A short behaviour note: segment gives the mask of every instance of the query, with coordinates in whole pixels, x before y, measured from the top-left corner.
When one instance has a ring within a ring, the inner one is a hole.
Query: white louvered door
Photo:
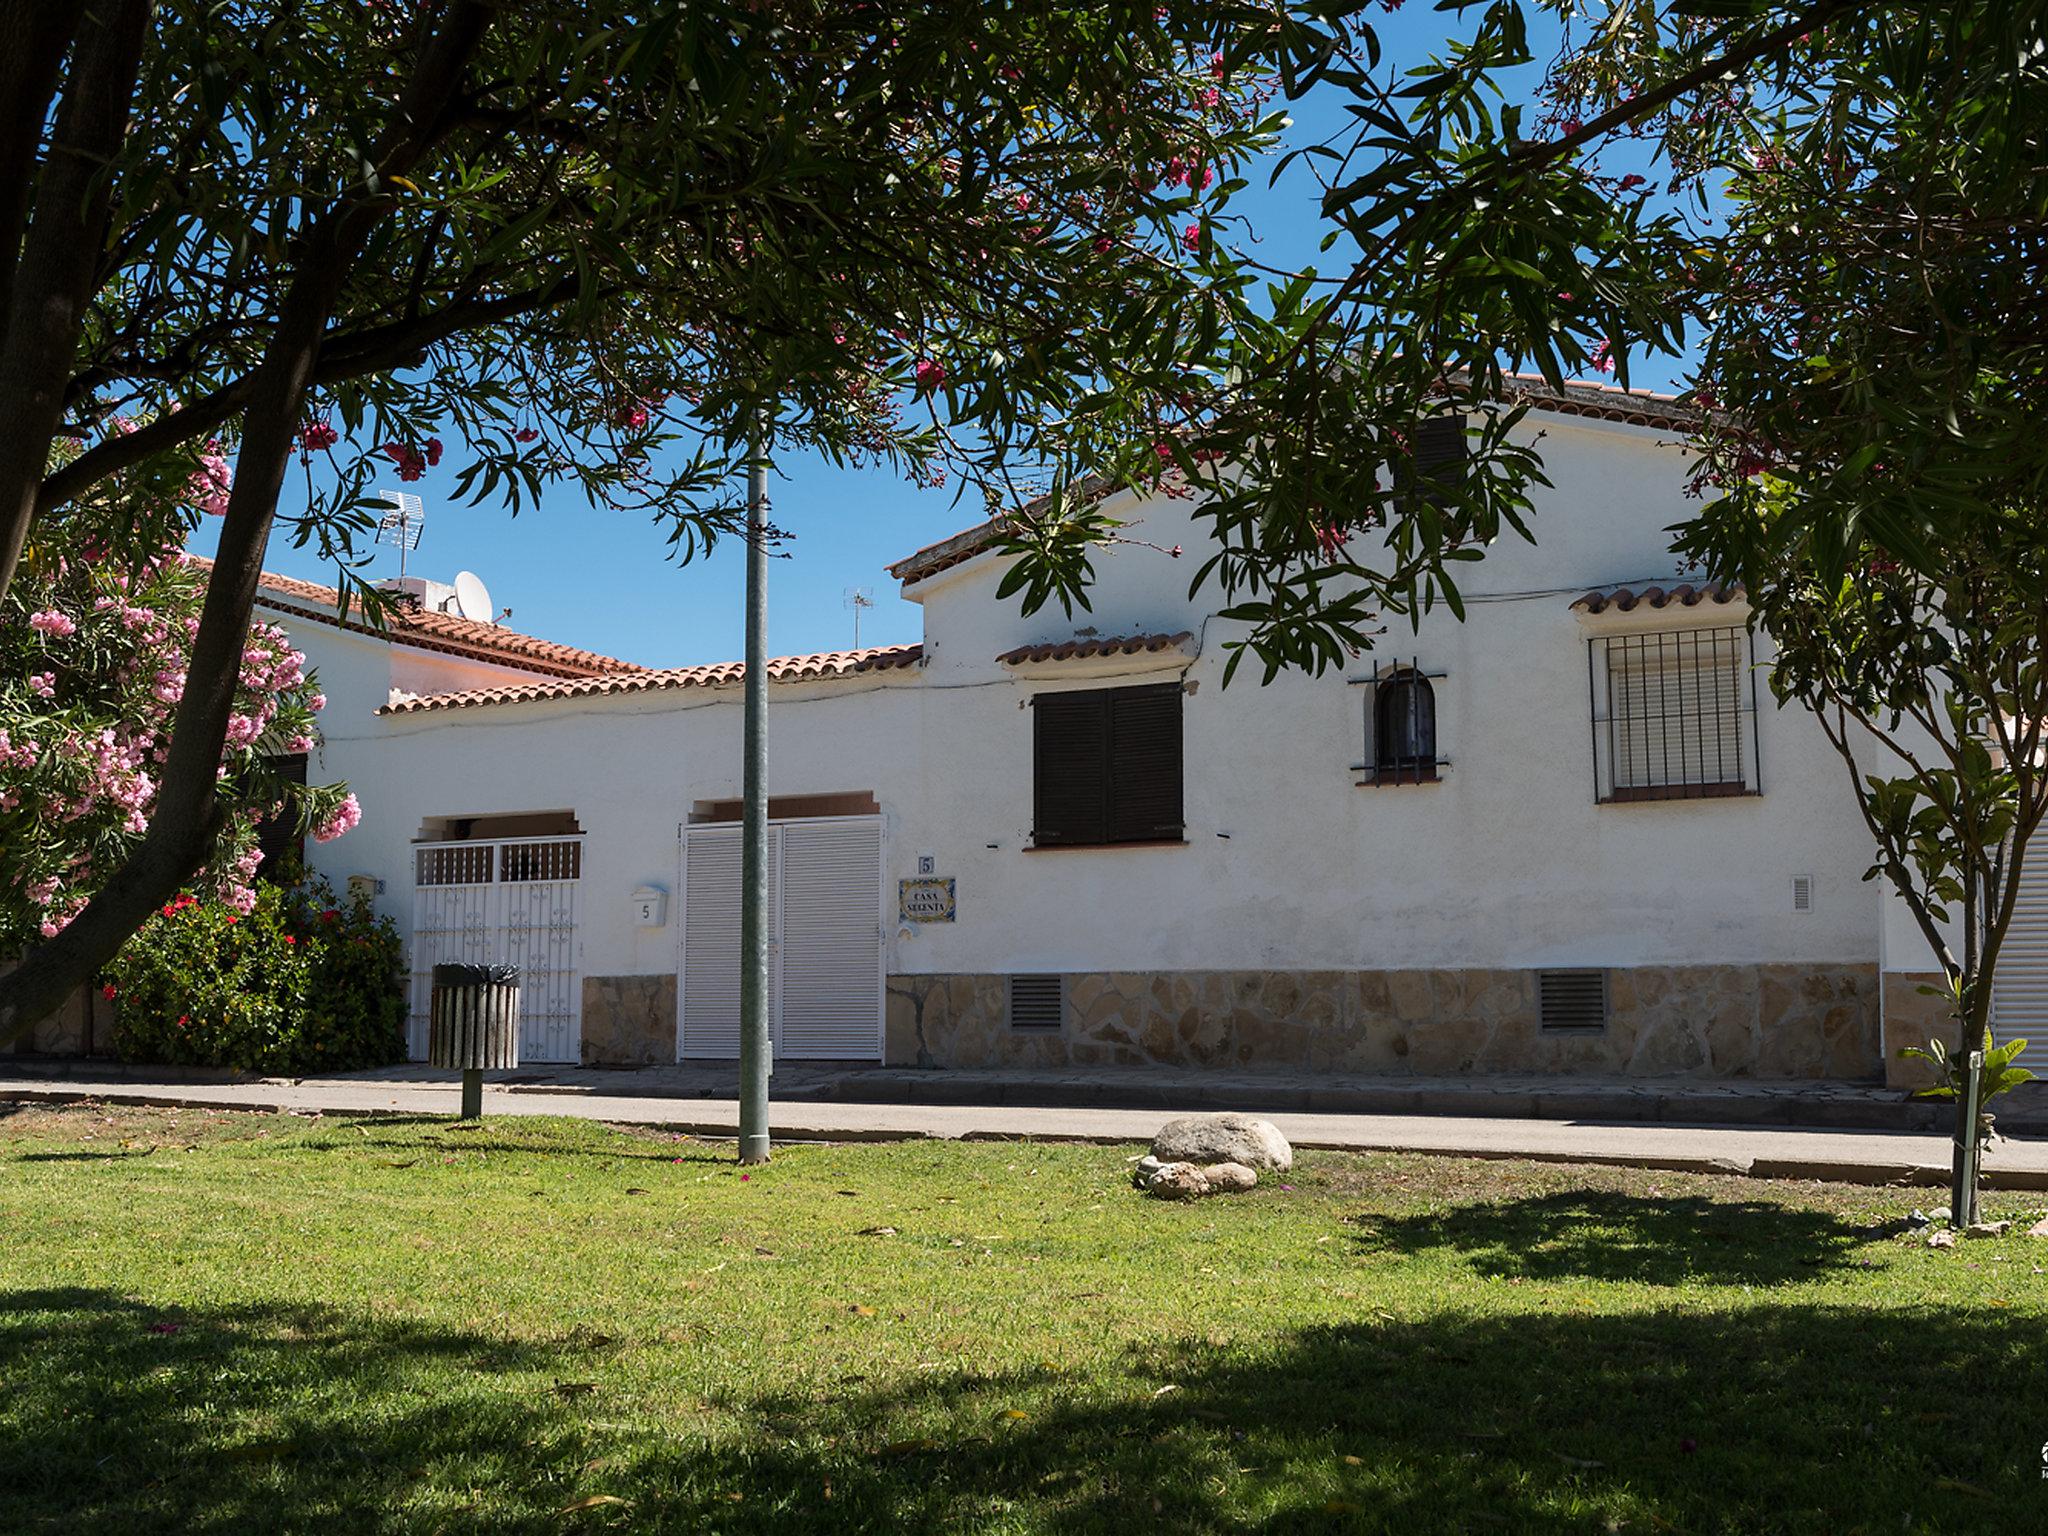
[[[881,1045],[882,989],[879,910],[881,872],[879,823],[867,817],[791,823],[784,830],[782,861],[782,954],[778,1054],[794,1059],[879,1059]]]
[[[796,1059],[880,1060],[882,1039],[881,826],[878,818],[828,818],[771,824],[768,869],[771,922],[770,1020],[776,1055]],[[740,828],[734,824],[688,828],[685,848],[680,1057],[690,1059],[733,1059],[739,1053]]]
[[[740,1052],[740,907],[742,856],[741,828],[736,823],[689,828],[685,846],[681,1031],[679,1056],[691,1059],[736,1059]],[[767,868],[770,916],[770,1018],[774,1018],[781,828],[770,826]]]
[[[2048,1078],[2048,849],[2034,848],[2021,871],[2021,881],[2013,916],[1994,974],[1992,1009],[1994,1039],[2000,1043],[2015,1037],[2027,1039],[2028,1047],[2017,1063]]]

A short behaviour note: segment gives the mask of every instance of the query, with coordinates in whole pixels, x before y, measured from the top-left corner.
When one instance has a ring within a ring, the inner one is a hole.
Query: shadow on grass
[[[1416,1256],[1451,1250],[1477,1273],[1501,1278],[1635,1282],[1668,1286],[1682,1283],[1763,1286],[1810,1280],[1820,1270],[1848,1263],[1860,1246],[1885,1232],[1850,1224],[1830,1212],[1768,1201],[1645,1196],[1610,1190],[1576,1189],[1506,1201],[1452,1206],[1401,1215],[1366,1214],[1356,1218],[1359,1244],[1368,1251]]]
[[[0,1296],[0,1529],[121,1532],[617,1529],[732,1532],[1260,1532],[1658,1529],[1809,1532],[2038,1529],[2043,1402],[2036,1345],[1990,1316],[1795,1305],[1606,1316],[1444,1311],[1416,1321],[1368,1319],[1241,1344],[1157,1343],[1101,1353],[1085,1375],[1036,1364],[998,1373],[921,1373],[911,1351],[880,1382],[732,1400],[687,1352],[640,1363],[719,1402],[717,1426],[636,1408],[626,1384],[602,1378],[588,1398],[549,1390],[564,1351],[312,1307],[254,1307],[166,1318],[101,1290],[50,1290]],[[594,1494],[630,1501],[559,1514]]]
[[[491,1389],[509,1373],[541,1372],[562,1359],[562,1351],[309,1306],[277,1305],[159,1310],[101,1289],[68,1288],[0,1292],[0,1531],[191,1531],[404,1529],[465,1502],[456,1492],[486,1475],[535,1491],[565,1475],[552,1453],[533,1449],[547,1413],[545,1375],[535,1374],[540,1405]],[[449,1465],[464,1469],[451,1481],[433,1475]],[[573,1469],[576,1444],[561,1452]]]

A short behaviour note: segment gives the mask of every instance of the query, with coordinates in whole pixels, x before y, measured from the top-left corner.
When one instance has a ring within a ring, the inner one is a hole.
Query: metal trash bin
[[[481,1071],[512,1068],[518,1066],[520,975],[517,965],[445,963],[433,967],[430,1009],[429,1062],[435,1066],[463,1071],[461,1119],[473,1119],[481,1115]]]

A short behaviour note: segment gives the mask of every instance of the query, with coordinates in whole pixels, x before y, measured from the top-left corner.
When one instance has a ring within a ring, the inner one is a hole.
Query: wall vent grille
[[[1008,1007],[1010,1028],[1020,1030],[1058,1030],[1062,1026],[1065,1008],[1064,977],[1056,975],[1011,975],[1008,984]]]
[[[1595,1031],[1605,1028],[1609,1009],[1607,973],[1601,969],[1541,970],[1538,975],[1540,1027],[1546,1031]]]
[[[1796,913],[1810,913],[1813,909],[1813,885],[1811,876],[1803,874],[1792,876],[1792,910]]]

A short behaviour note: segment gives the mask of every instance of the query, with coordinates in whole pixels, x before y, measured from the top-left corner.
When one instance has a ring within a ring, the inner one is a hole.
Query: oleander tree
[[[839,0],[538,0],[515,8],[473,0],[326,7],[288,0],[173,7],[123,0],[73,7],[0,0],[0,420],[0,597],[23,579],[23,553],[80,515],[116,474],[159,499],[114,542],[131,565],[151,560],[195,510],[172,494],[219,458],[233,473],[197,510],[220,514],[218,548],[146,831],[68,924],[0,980],[0,1041],[51,1008],[214,853],[224,804],[216,770],[234,718],[258,575],[288,476],[304,474],[307,498],[282,533],[347,563],[365,526],[369,480],[457,456],[460,493],[514,510],[554,488],[663,517],[686,555],[740,522],[734,471],[755,406],[773,396],[776,443],[1007,493],[1007,466],[1091,463],[1156,420],[1212,337],[1221,304],[1201,266],[1246,159],[1274,142],[1273,61],[1317,58],[1327,32],[1302,11],[1262,2],[967,6]]]
[[[0,954],[60,935],[83,908],[107,872],[119,868],[145,833],[158,796],[173,718],[186,686],[205,587],[204,570],[171,544],[142,559],[121,551],[84,521],[66,521],[32,543],[0,610],[0,842],[8,851],[8,877],[0,887]],[[313,750],[323,697],[281,629],[261,623],[251,626],[240,656],[234,706],[219,763],[215,799],[219,819],[208,866],[195,883],[244,913],[254,905],[259,823],[283,815],[324,841],[354,827],[360,810],[343,785],[309,789],[286,781],[276,770],[277,759]]]

